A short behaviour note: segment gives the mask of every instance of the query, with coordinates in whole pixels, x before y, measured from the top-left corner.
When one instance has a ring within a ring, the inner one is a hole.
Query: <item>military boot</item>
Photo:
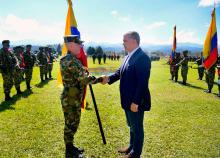
[[[208,89],[203,92],[210,93],[211,93],[211,89],[213,89],[209,86],[208,85]]]
[[[10,97],[10,91],[9,93],[5,93],[5,101],[9,101],[13,99]]]
[[[83,154],[84,150],[83,149],[79,149],[74,146],[72,145],[74,144],[66,144],[66,150],[65,154],[66,158],[84,158]]]
[[[20,90],[20,86],[16,88],[17,94],[18,95],[24,93]]]

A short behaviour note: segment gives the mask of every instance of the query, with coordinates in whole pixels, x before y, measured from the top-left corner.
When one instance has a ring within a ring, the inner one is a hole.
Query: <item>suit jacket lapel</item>
[[[125,64],[125,68],[122,70],[124,63],[123,61],[123,64],[120,69],[121,73],[121,77],[125,71],[126,71],[128,66],[131,65],[133,65],[135,61],[135,60],[139,53],[138,53],[141,49],[142,48],[138,48],[130,58],[126,65]],[[125,58],[125,60],[126,60],[126,59]]]

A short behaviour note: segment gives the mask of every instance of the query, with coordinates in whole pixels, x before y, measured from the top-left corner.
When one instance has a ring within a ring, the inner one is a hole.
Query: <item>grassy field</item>
[[[188,86],[182,86],[182,84],[170,82],[169,67],[164,60],[158,62],[152,62],[152,68],[150,82],[150,88],[152,99],[152,110],[145,113],[144,125],[145,129],[145,139],[142,157],[156,158],[167,157],[182,157],[186,158],[195,157],[211,157],[213,158],[220,157],[220,100],[216,95],[218,91],[216,84],[211,95],[203,92],[207,87],[205,81],[198,81],[197,69],[189,69],[188,82]],[[17,96],[14,87],[12,91],[13,101],[8,103],[4,102],[2,79],[0,76],[0,157],[8,158],[21,157],[40,157],[64,157],[63,126],[64,120],[59,98],[62,89],[56,86],[56,76],[58,69],[58,63],[54,63],[54,68],[53,75],[55,79],[40,85],[39,68],[35,68],[32,83],[32,93],[26,91],[22,96]],[[107,142],[107,144],[103,146],[99,130],[98,125],[89,90],[87,100],[89,104],[90,110],[85,110],[82,114],[80,126],[76,135],[75,142],[77,146],[84,147],[87,158],[116,158],[122,156],[117,153],[117,149],[128,145],[129,136],[124,113],[120,106],[119,89],[119,81],[111,86],[98,84],[93,86]],[[93,65],[91,59],[89,59],[90,72],[95,75],[107,74],[116,70],[120,64],[120,61],[111,61],[107,60],[107,64],[103,65]],[[24,81],[21,86],[22,91],[26,89]]]

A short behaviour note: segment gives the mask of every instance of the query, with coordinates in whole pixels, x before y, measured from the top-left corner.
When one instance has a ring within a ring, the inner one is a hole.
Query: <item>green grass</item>
[[[152,110],[145,113],[144,125],[145,129],[145,139],[142,158],[151,157],[185,157],[220,157],[220,99],[215,96],[218,92],[217,85],[215,85],[212,94],[207,94],[202,91],[207,87],[205,81],[198,81],[197,69],[189,69],[188,81],[190,85],[186,86],[170,81],[169,67],[164,60],[157,62],[152,62],[152,69],[150,81],[150,89],[152,97]],[[2,83],[2,78],[0,78],[0,153],[0,157],[8,157],[12,158],[17,157],[64,157],[63,126],[64,120],[59,98],[62,89],[57,87],[55,79],[43,85],[40,84],[39,68],[35,67],[34,72],[33,79],[31,83],[33,93],[28,93],[27,90],[23,96],[14,96],[14,101],[9,103],[4,102]],[[88,92],[87,99],[89,106],[93,110],[85,110],[82,114],[80,126],[75,138],[76,145],[84,147],[86,156],[90,158],[114,158],[122,156],[117,153],[117,148],[128,145],[129,136],[124,113],[120,106],[119,87],[119,81],[111,86],[98,84],[93,86],[94,91],[100,114],[107,142],[107,145],[103,145],[99,131],[98,125],[89,90]],[[92,74],[100,75],[109,73],[117,69],[122,61],[111,61],[107,60],[107,64],[97,65],[92,64],[92,60],[89,58],[89,65]],[[55,62],[53,74],[55,78],[59,67]],[[21,86],[22,91],[26,89],[24,81]],[[11,95],[16,95],[14,87]],[[182,80],[180,75],[179,80]]]

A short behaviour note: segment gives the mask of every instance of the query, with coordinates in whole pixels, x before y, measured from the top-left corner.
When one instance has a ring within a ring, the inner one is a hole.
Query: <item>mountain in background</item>
[[[124,49],[123,45],[118,43],[114,44],[106,43],[86,42],[84,44],[85,51],[89,46],[94,47],[101,46],[105,52],[109,52],[124,53]],[[160,52],[166,55],[170,54],[172,47],[172,45],[171,44],[163,45],[145,44],[141,44],[141,48],[145,51],[150,52],[148,53],[156,52]],[[193,54],[201,52],[203,48],[203,45],[199,44],[191,43],[177,43],[177,52],[181,52],[184,50],[188,50]],[[54,46],[52,47],[57,48],[58,44],[52,44],[54,43],[49,44],[49,42],[47,41],[28,40],[27,40],[22,40],[24,41],[12,41],[11,44],[12,46],[17,45],[23,45],[35,43],[33,45],[33,50],[37,50],[39,46],[44,46],[49,45]]]
[[[114,44],[102,43],[88,42],[90,43],[85,43],[85,48],[88,48],[90,46],[94,47],[101,46],[105,52],[106,51],[119,52],[124,52],[124,48],[122,44]],[[162,52],[167,55],[168,54],[170,54],[172,47],[172,45],[160,45],[146,44],[142,44],[141,47],[143,50],[149,52],[149,53],[154,52]],[[184,50],[188,50],[192,53],[197,53],[202,51],[203,47],[203,45],[191,43],[181,43],[177,44],[177,52],[182,52]]]

